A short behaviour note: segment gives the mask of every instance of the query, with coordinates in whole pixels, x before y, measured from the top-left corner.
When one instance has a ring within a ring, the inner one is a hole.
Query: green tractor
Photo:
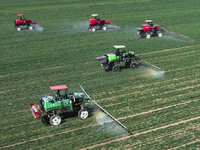
[[[95,103],[90,100],[86,98],[84,93],[80,92],[69,93],[68,91],[68,87],[65,85],[59,85],[55,86],[50,86],[50,89],[53,91],[57,91],[55,95],[56,96],[47,96],[40,98],[39,99],[40,105],[36,105],[32,104],[29,105],[33,115],[36,119],[39,118],[43,119],[44,116],[47,116],[49,119],[49,123],[52,125],[59,125],[61,122],[61,118],[59,114],[57,113],[62,112],[64,112],[73,111],[77,113],[78,111],[78,117],[82,119],[86,119],[89,115],[89,111],[88,110],[85,106],[86,103]],[[60,95],[60,91],[61,89],[63,93],[61,94]]]
[[[100,62],[102,67],[103,67],[105,71],[108,71],[113,70],[115,72],[119,72],[121,69],[122,64],[126,65],[125,66],[125,67],[135,69],[133,68],[137,68],[140,63],[137,62],[142,59],[138,58],[140,57],[136,57],[134,52],[133,51],[125,50],[125,46],[123,45],[115,45],[117,46],[113,46],[114,53],[105,54],[102,56],[96,57],[96,59]]]

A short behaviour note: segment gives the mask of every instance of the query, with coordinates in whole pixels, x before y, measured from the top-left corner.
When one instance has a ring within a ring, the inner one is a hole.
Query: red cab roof
[[[65,85],[58,85],[56,86],[50,86],[50,88],[52,91],[57,90],[63,89],[67,89],[69,88]]]
[[[24,16],[24,14],[19,14],[16,16]]]

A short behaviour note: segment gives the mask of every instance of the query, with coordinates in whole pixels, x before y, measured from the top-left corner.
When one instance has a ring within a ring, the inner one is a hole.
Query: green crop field
[[[75,149],[148,149],[200,149],[200,48],[199,31],[200,0],[194,0],[47,0],[43,1],[39,0],[0,0],[0,102],[0,149],[64,149],[68,150]],[[65,84],[72,90],[79,88],[80,83],[96,101],[130,130],[131,134],[114,122],[101,123],[110,118],[98,110],[85,120],[80,119],[71,113],[65,114],[61,124],[57,126],[44,125],[40,119],[34,119],[29,108],[30,103],[39,104],[38,96],[51,95],[49,86]],[[125,45],[127,49],[134,51],[136,55],[165,71],[164,78],[156,78],[154,69],[149,67],[140,67],[136,69],[123,69],[119,72],[105,72],[95,58],[104,54],[112,52],[113,45]],[[141,38],[137,35],[137,29],[146,19],[150,19],[173,34],[167,34],[162,37],[152,37],[151,39]],[[99,30],[94,33],[88,31],[88,20],[92,13],[98,13],[100,17],[115,24],[116,29],[111,29],[104,31]],[[26,17],[37,21],[43,30],[24,30],[20,32],[16,31],[13,22],[22,12]],[[106,120],[101,120],[101,115]]]

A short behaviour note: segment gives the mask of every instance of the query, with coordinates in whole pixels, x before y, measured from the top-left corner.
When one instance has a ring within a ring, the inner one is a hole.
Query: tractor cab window
[[[61,100],[60,90],[58,90],[55,95],[55,99],[56,101]]]
[[[55,95],[55,100],[59,101],[60,100],[68,99],[69,98],[69,94],[67,89],[65,90],[61,90],[63,91],[57,90],[57,91]]]
[[[99,16],[97,16],[93,18],[97,21],[100,20]]]
[[[153,26],[153,22],[148,22],[148,26],[149,24],[152,28]]]
[[[116,49],[116,53],[115,51],[116,56],[120,56],[120,52],[121,54],[120,49]]]
[[[25,18],[24,16],[20,16],[19,19],[20,20],[22,21],[26,19]]]

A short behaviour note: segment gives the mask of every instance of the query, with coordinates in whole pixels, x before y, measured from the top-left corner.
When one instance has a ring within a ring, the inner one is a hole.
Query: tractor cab
[[[153,27],[154,26],[153,21],[154,20],[145,20],[145,21],[149,26]]]
[[[18,20],[16,20],[17,22],[17,24],[26,24],[27,22],[25,18],[24,14],[18,14],[17,17],[18,15]]]
[[[98,14],[91,14],[91,19],[95,19],[96,21],[100,20],[100,18]]]
[[[123,45],[117,45],[113,46],[113,52],[114,50],[116,54],[117,51],[122,52],[124,51],[125,53],[125,46]]]
[[[18,14],[17,17],[18,15],[18,20],[22,21],[25,20],[26,20],[24,14]]]
[[[123,45],[115,45],[114,47],[113,45],[114,52],[117,58],[118,57],[119,57],[119,61],[123,61],[121,62],[126,61],[127,58],[131,58],[132,56],[132,58],[136,56],[135,55],[133,51],[125,50],[125,46]]]
[[[113,45],[113,50],[117,57],[118,56],[125,56],[126,51],[125,50],[125,46],[123,45],[115,45],[114,47]]]
[[[69,99],[69,95],[68,88],[66,85],[59,85],[55,86],[50,86],[51,91],[56,91],[54,98],[56,101],[65,100],[65,99]]]

